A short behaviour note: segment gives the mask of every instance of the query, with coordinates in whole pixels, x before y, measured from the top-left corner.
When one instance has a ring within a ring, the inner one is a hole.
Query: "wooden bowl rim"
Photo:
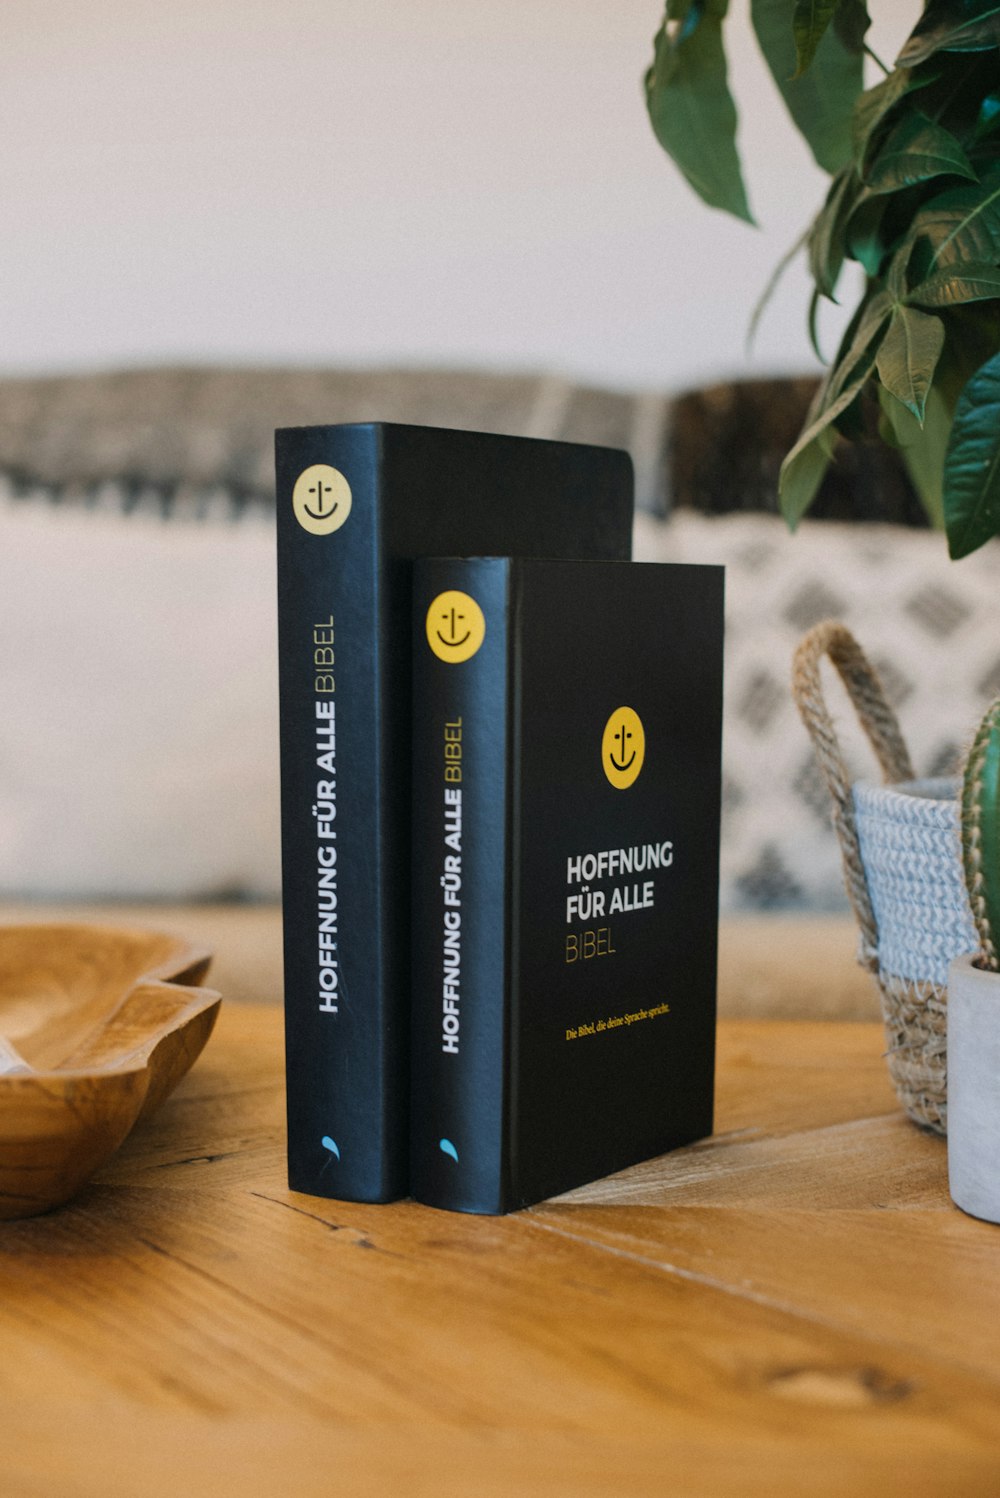
[[[47,1083],[52,1085],[107,1076],[123,1076],[147,1070],[157,1047],[166,1039],[212,1009],[218,1010],[222,999],[221,992],[203,985],[178,982],[177,978],[197,967],[210,962],[214,954],[211,950],[174,933],[141,926],[118,926],[102,923],[51,921],[0,925],[0,945],[8,935],[33,936],[57,935],[62,939],[79,936],[84,946],[87,938],[144,937],[160,943],[166,940],[172,944],[165,957],[134,979],[108,1017],[109,1022],[125,1003],[142,988],[165,989],[184,998],[178,1010],[122,1061],[83,1067],[58,1067],[0,1074],[0,1088],[20,1089]]]

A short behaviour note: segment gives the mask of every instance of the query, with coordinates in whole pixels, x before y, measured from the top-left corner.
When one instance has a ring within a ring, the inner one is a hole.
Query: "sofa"
[[[727,569],[727,681],[725,697],[722,901],[724,910],[834,911],[846,909],[825,792],[786,687],[791,655],[798,636],[824,616],[844,617],[878,663],[921,773],[947,773],[988,697],[1000,690],[996,546],[952,565],[941,537],[928,530],[895,456],[876,446],[844,452],[811,519],[792,537],[775,511],[777,469],[815,387],[812,378],[731,382],[683,393],[604,391],[550,376],[438,370],[162,369],[0,381],[0,893],[7,899],[268,900],[280,890],[271,434],[275,425],[382,418],[611,444],[629,449],[636,469],[636,559],[723,563]],[[875,769],[845,706],[841,721],[859,775]]]

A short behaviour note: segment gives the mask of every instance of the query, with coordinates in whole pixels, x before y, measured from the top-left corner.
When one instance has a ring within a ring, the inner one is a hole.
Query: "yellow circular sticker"
[[[431,604],[426,617],[426,634],[431,649],[439,659],[452,663],[458,663],[469,659],[478,651],[484,640],[486,628],[484,615],[479,605],[470,595],[458,590],[448,590],[438,595]]]
[[[627,705],[616,709],[608,719],[603,732],[601,751],[604,772],[611,785],[619,789],[625,789],[632,785],[642,769],[645,753],[645,737],[642,723],[637,713]]]
[[[329,534],[340,528],[348,518],[352,505],[352,494],[347,479],[339,470],[324,464],[313,464],[300,474],[294,486],[292,500],[294,514],[301,525],[309,532],[319,535]]]

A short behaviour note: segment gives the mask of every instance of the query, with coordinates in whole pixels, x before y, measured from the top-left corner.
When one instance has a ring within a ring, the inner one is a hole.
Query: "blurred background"
[[[733,90],[741,107],[741,143],[758,231],[701,207],[662,154],[647,122],[641,85],[662,11],[657,0],[508,0],[504,6],[474,6],[459,0],[281,0],[5,0],[0,28],[0,190],[5,205],[0,283],[0,367],[9,372],[47,372],[156,362],[438,364],[554,371],[607,386],[673,388],[741,372],[813,368],[804,330],[805,278],[795,266],[762,326],[751,367],[743,353],[748,314],[778,259],[803,231],[825,191],[825,179],[787,121],[750,32],[747,5],[736,3],[728,25]],[[875,27],[900,39],[915,8],[902,0],[885,0]]]
[[[404,420],[625,446],[637,468],[637,557],[725,563],[729,572],[722,901],[727,908],[833,908],[844,902],[826,795],[786,690],[794,642],[817,618],[839,613],[875,646],[922,769],[947,767],[957,747],[941,724],[971,722],[1000,665],[981,620],[996,592],[990,551],[950,572],[941,539],[912,528],[915,506],[877,459],[837,471],[833,501],[793,539],[774,515],[778,464],[796,434],[819,367],[805,334],[809,287],[801,261],[790,266],[747,353],[749,316],[777,263],[816,213],[828,184],[785,116],[739,0],[727,24],[727,45],[755,229],[703,207],[659,149],[646,116],[642,84],[662,12],[658,0],[509,0],[500,8],[452,0],[48,0],[4,0],[0,17],[0,896],[10,899],[274,900],[279,890],[271,436],[274,425],[366,419]],[[914,22],[917,0],[881,0],[870,38],[891,59]],[[830,307],[820,332],[833,349],[842,313]]]

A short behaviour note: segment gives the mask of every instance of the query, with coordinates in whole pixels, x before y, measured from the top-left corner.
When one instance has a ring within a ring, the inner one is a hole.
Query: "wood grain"
[[[74,1206],[0,1231],[0,1406],[5,1430],[4,1493],[94,1498],[99,1494],[406,1494],[693,1495],[962,1498],[1000,1489],[1000,1364],[994,1346],[1000,1301],[1000,1235],[950,1207],[942,1142],[922,1134],[900,1115],[884,1074],[878,1025],[731,1021],[720,1027],[717,1138],[506,1219],[472,1218],[416,1205],[356,1206],[297,1195],[285,1187],[280,1012],[273,1006],[234,1006],[223,1012],[212,1047],[155,1118],[140,1126]],[[141,1472],[141,1486],[121,1486],[121,1472]]]
[[[69,1200],[119,1146],[137,1120],[158,1108],[199,1054],[212,1031],[220,995],[196,986],[208,968],[209,954],[187,942],[152,933],[95,925],[53,923],[0,926],[0,1220],[42,1213]]]
[[[879,1002],[874,980],[854,961],[858,935],[852,918],[846,914],[827,916],[749,914],[724,916],[719,929],[719,1012],[723,1017],[837,1019],[879,1019]],[[140,904],[115,906],[50,906],[28,905],[6,907],[9,921],[82,920],[167,929],[214,950],[213,981],[229,1002],[279,1003],[282,996],[281,915],[277,905],[196,905],[179,908]]]

